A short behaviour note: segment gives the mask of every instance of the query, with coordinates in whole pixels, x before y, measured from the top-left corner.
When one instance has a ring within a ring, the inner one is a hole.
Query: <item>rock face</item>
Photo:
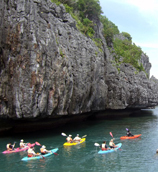
[[[78,114],[98,110],[114,109],[139,108],[137,109],[152,107],[158,104],[158,82],[156,78],[147,79],[145,72],[138,73],[135,68],[128,64],[122,64],[117,70],[117,66],[114,62],[114,57],[109,51],[102,34],[102,25],[98,24],[96,28],[96,34],[102,41],[102,51],[95,45],[94,41],[80,33],[76,27],[76,22],[65,10],[63,5],[58,6],[48,0],[1,0],[0,13],[1,24],[0,27],[0,117],[17,118],[30,118],[74,114]],[[141,60],[141,62],[149,75],[151,65],[147,56],[143,54]]]

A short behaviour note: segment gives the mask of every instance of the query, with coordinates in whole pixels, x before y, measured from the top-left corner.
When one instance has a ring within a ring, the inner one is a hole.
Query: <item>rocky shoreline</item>
[[[81,114],[79,115],[74,115],[59,117],[48,118],[40,119],[27,119],[21,120],[5,119],[1,119],[0,122],[0,136],[4,136],[8,135],[33,132],[48,130],[57,130],[62,127],[63,128],[64,128],[70,125],[82,125],[82,122],[99,120],[118,119],[124,118],[127,117],[138,114],[140,115],[142,112],[142,111],[138,109],[132,110],[133,109],[129,110],[110,110],[97,112]]]

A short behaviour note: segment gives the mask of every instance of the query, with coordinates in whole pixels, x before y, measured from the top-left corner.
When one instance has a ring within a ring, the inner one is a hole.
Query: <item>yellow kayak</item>
[[[67,146],[71,146],[80,144],[84,142],[85,142],[86,138],[82,138],[80,142],[76,142],[70,143],[66,142],[62,145]]]

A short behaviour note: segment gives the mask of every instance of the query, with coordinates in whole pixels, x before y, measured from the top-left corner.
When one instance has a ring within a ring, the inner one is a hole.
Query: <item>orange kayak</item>
[[[124,136],[120,137],[121,140],[126,139],[133,139],[137,138],[141,136],[141,134],[137,134],[139,135],[129,136]]]

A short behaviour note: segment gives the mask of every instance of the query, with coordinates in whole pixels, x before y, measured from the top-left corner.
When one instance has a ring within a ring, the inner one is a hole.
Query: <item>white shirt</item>
[[[23,148],[25,147],[25,143],[21,142],[20,143],[20,147]]]
[[[107,144],[103,143],[102,146],[102,148],[105,148],[105,145]]]
[[[36,154],[32,148],[29,148],[28,150],[28,154],[32,154],[35,155]]]
[[[72,138],[71,137],[67,137],[67,142],[70,142]]]
[[[9,149],[9,145],[11,144],[7,144],[6,147],[8,149]]]
[[[77,136],[73,139],[76,141],[80,141],[81,139],[81,138]]]
[[[110,146],[113,146],[114,143],[111,141],[109,143]]]

